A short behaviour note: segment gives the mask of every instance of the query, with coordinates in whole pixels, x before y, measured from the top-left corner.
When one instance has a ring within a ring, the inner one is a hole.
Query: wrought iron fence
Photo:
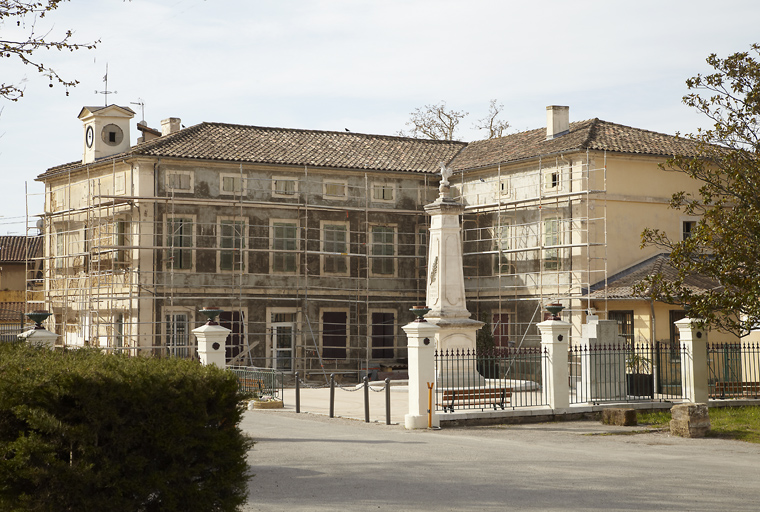
[[[710,398],[732,399],[737,398],[760,398],[760,345],[756,343],[738,343],[716,343],[707,345],[708,386]]]
[[[547,363],[546,353],[539,348],[497,348],[486,351],[456,350],[435,351],[436,375],[435,411],[452,412],[459,409],[500,410],[534,406],[547,405],[548,401],[542,385]]]
[[[269,397],[283,401],[284,390],[283,373],[278,370],[270,368],[246,367],[233,367],[227,367],[237,375],[240,388],[243,391],[254,393],[258,397]]]
[[[684,347],[667,343],[658,343],[653,346],[647,343],[629,343],[593,345],[575,345],[569,348],[569,359],[570,403],[591,403],[654,400],[664,401],[685,398],[681,369],[682,361],[688,361]]]

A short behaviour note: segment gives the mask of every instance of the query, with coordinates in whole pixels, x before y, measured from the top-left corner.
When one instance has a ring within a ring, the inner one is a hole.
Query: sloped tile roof
[[[21,315],[25,314],[26,303],[22,302],[0,302],[0,322],[17,322],[21,319]]]
[[[648,298],[645,292],[643,296],[634,294],[634,287],[643,281],[648,276],[662,273],[664,280],[670,282],[674,281],[678,275],[677,270],[669,264],[668,254],[659,254],[614,275],[608,278],[606,288],[603,281],[591,286],[588,297],[599,299],[605,298],[612,299],[637,299]],[[686,278],[684,285],[694,293],[704,292],[719,287],[721,283],[703,276],[693,275]]]
[[[505,136],[500,138],[472,142],[456,156],[451,164],[452,169],[456,171],[479,168],[527,159],[545,155],[584,150],[594,150],[668,157],[678,154],[684,156],[696,156],[696,144],[688,139],[612,123],[596,119],[571,123],[568,133],[546,141],[546,129],[542,128]]]
[[[274,128],[204,122],[172,134],[136,145],[127,152],[101,160],[106,161],[134,156],[173,157],[181,158],[253,163],[368,170],[405,171],[432,173],[439,172],[441,162],[449,162],[467,143],[456,141],[440,141],[356,133]],[[36,179],[42,179],[80,167],[82,162],[74,162],[49,169]]]
[[[42,237],[38,236],[33,237],[17,236],[0,236],[0,263],[4,262],[8,263],[13,262],[25,262],[27,257],[33,258],[42,256]]]

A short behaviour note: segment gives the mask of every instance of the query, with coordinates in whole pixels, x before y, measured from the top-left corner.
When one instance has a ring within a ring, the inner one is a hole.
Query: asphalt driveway
[[[641,427],[608,427],[596,422],[578,422],[459,428],[436,431],[406,431],[404,427],[281,411],[248,411],[241,426],[258,441],[248,457],[254,476],[250,482],[249,503],[245,511],[287,511],[384,510],[388,511],[513,510],[580,510],[629,511],[634,510],[755,511],[760,509],[760,445],[717,439],[682,439],[663,432],[632,434]]]

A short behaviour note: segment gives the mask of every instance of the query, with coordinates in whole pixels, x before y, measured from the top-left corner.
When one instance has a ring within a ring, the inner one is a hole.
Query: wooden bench
[[[715,390],[714,395],[717,397],[724,397],[735,398],[751,396],[757,398],[760,394],[760,382],[731,382],[719,381],[715,383]]]
[[[460,406],[477,405],[484,406],[488,405],[492,406],[494,410],[503,409],[509,402],[512,392],[512,388],[462,388],[458,389],[446,389],[442,390],[442,404],[437,404],[443,407],[444,412],[448,411],[453,412],[455,405]]]

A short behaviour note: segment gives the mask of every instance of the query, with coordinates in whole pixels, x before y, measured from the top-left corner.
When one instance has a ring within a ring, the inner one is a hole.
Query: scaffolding
[[[92,174],[90,165],[46,190],[44,278],[45,298],[33,307],[53,311],[52,327],[66,346],[96,345],[109,350],[163,357],[196,357],[190,331],[203,321],[197,311],[204,306],[217,306],[224,310],[219,322],[232,330],[227,353],[230,363],[271,367],[309,373],[370,372],[376,368],[403,368],[406,361],[406,339],[400,327],[412,319],[407,309],[425,303],[428,217],[423,208],[438,196],[437,180],[426,174],[397,173],[388,178],[397,195],[383,204],[385,191],[374,189],[379,173],[352,173],[350,178],[335,181],[346,189],[331,191],[344,201],[325,202],[325,170],[305,168],[287,171],[296,183],[285,186],[277,176],[245,164],[224,167],[226,194],[198,196],[173,189],[151,198],[135,193],[131,167],[118,168],[115,161],[110,174]],[[462,220],[467,301],[474,318],[486,319],[498,344],[534,346],[539,338],[534,324],[543,320],[543,306],[550,301],[562,301],[567,319],[580,330],[580,316],[590,305],[583,299],[592,284],[606,280],[606,162],[598,162],[587,154],[585,160],[567,161],[561,155],[543,158],[529,170],[464,169],[453,187],[455,198],[467,205]],[[280,191],[268,200],[251,200],[250,190]],[[155,179],[168,173],[158,158]],[[119,173],[127,174],[120,189]]]

